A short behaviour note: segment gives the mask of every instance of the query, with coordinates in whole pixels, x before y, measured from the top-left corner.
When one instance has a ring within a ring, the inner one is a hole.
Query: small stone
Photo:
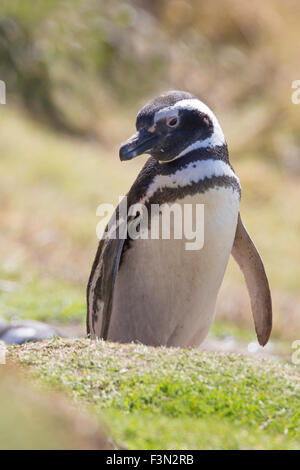
[[[6,325],[2,330],[0,328],[0,339],[8,344],[23,344],[27,342],[34,342],[52,338],[58,336],[62,336],[57,329],[49,325],[40,322],[28,320],[21,321],[16,321]]]

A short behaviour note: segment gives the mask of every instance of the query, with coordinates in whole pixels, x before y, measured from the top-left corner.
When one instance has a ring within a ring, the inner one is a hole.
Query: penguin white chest
[[[225,271],[234,240],[239,209],[239,192],[228,186],[221,186],[174,201],[182,207],[183,215],[188,204],[193,215],[197,215],[196,204],[204,204],[204,226],[199,227],[199,221],[193,220],[193,230],[198,225],[198,230],[203,230],[204,240],[202,248],[197,250],[188,250],[186,245],[194,240],[187,240],[184,235],[184,226],[182,239],[173,239],[174,226],[171,227],[171,239],[139,239],[131,242],[131,247],[126,251],[118,274],[108,340],[124,342],[137,341],[150,345],[187,346],[199,345],[207,334],[214,317],[217,296]]]

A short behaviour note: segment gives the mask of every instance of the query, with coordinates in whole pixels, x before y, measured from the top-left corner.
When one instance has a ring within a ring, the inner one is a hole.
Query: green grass
[[[245,329],[241,328],[237,325],[234,324],[227,321],[225,322],[221,320],[216,320],[213,324],[210,331],[215,337],[219,339],[223,339],[226,337],[231,336],[240,341],[244,342],[248,342],[255,341],[256,339],[254,328],[252,329]]]
[[[226,355],[171,348],[152,348],[139,345],[122,345],[84,340],[55,340],[45,343],[10,347],[10,359],[27,366],[34,375],[50,387],[63,390],[73,397],[80,405],[88,405],[92,412],[106,419],[110,426],[112,436],[130,448],[164,449],[177,448],[296,448],[300,435],[300,372],[297,367],[280,362],[237,355]]]
[[[218,318],[214,321],[208,336],[208,340],[218,341],[221,346],[223,341],[233,341],[233,350],[237,351],[241,350],[246,351],[249,343],[253,343],[258,344],[257,339],[253,325],[247,328],[240,325],[236,324],[231,321],[219,319]],[[273,331],[270,342],[267,347],[269,352],[279,357],[289,358],[291,354],[291,341],[287,340],[284,335],[276,334],[278,333]]]
[[[237,450],[242,449],[300,449],[297,440],[287,438],[283,435],[271,435],[262,431],[211,418],[197,419],[187,416],[181,416],[177,418],[154,415],[150,413],[139,413],[123,414],[114,410],[105,412],[106,420],[116,440],[130,449],[156,449],[160,450],[173,449],[181,450],[200,449],[210,450],[215,449]]]
[[[104,426],[96,423],[86,414],[78,413],[67,399],[57,394],[46,393],[39,387],[34,386],[24,379],[20,373],[5,367],[1,366],[0,384],[0,450],[39,449],[45,450],[56,449],[106,449],[112,447],[107,441]]]
[[[27,270],[26,277],[17,281],[10,281],[7,291],[1,292],[0,301],[0,306],[1,316],[7,320],[26,319],[31,319],[39,321],[47,321],[64,323],[77,322],[84,322],[86,314],[85,290],[79,286],[75,286],[69,283],[51,278],[40,278],[36,275],[29,275]],[[10,276],[5,276],[6,279]]]

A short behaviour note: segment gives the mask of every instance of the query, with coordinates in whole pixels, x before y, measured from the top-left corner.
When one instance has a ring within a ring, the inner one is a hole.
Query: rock
[[[6,331],[8,324],[5,320],[0,317],[0,339],[1,337],[1,336],[5,329]]]
[[[1,340],[8,344],[22,344],[26,342],[34,342],[52,338],[58,336],[62,336],[57,329],[49,325],[40,322],[29,320],[20,321],[22,320],[6,324],[2,329],[0,325],[0,340]]]

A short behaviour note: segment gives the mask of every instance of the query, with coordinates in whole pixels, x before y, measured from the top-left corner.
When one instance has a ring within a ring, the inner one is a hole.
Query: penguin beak
[[[162,135],[155,134],[147,131],[146,129],[142,128],[125,142],[121,145],[119,153],[121,161],[125,161],[130,160],[142,154],[150,151],[153,147],[162,137]]]

